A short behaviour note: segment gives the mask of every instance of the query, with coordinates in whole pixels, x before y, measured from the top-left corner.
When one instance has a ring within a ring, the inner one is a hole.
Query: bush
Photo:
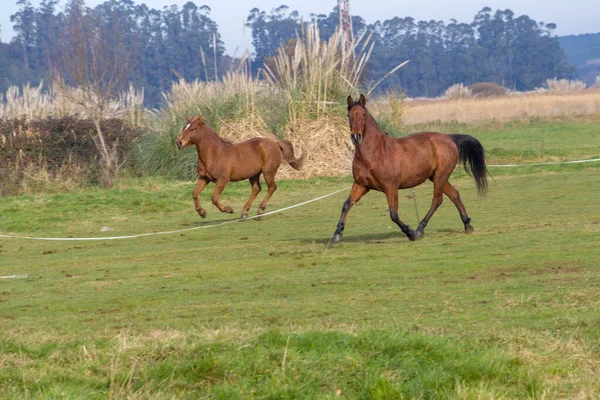
[[[476,97],[490,97],[503,96],[508,95],[509,91],[504,87],[492,82],[482,82],[473,84],[468,87],[471,91],[472,95]]]
[[[20,193],[43,190],[52,184],[64,183],[71,187],[98,181],[100,169],[98,161],[98,152],[93,139],[96,133],[93,121],[71,117],[63,117],[29,121],[25,119],[0,119],[0,191],[0,195],[16,195]],[[109,144],[118,140],[118,151],[122,159],[126,159],[136,138],[140,136],[140,131],[127,125],[121,119],[108,119],[100,122]],[[130,159],[128,166],[132,166]]]
[[[450,99],[461,98],[465,98],[472,97],[473,94],[471,89],[469,87],[465,87],[462,83],[458,83],[451,86],[447,88],[444,94],[445,97]]]

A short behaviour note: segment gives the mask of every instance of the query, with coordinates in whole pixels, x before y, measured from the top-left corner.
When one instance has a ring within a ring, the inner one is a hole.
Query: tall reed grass
[[[548,91],[553,92],[566,92],[577,91],[586,89],[585,83],[579,80],[558,79],[554,78],[552,79],[547,79],[546,84]]]
[[[87,108],[76,105],[52,85],[45,86],[42,81],[38,86],[27,84],[20,88],[16,86],[10,86],[5,94],[0,94],[0,119],[14,120],[19,119],[34,120],[50,118],[58,118],[76,115],[80,118],[85,119],[89,118]],[[136,90],[132,85],[127,90],[119,94],[118,98],[111,101],[103,118],[107,119],[114,118],[123,119],[136,126],[144,126],[147,122],[147,114],[144,107],[144,96],[143,91]],[[73,88],[74,91],[82,92],[84,88]]]
[[[464,84],[460,83],[448,87],[444,93],[444,97],[452,99],[455,98],[463,98],[472,97],[472,90],[468,87],[464,86]]]
[[[338,109],[340,104],[351,91],[356,91],[367,61],[370,57],[373,46],[370,42],[370,37],[365,33],[356,39],[352,45],[351,51],[340,51],[342,44],[342,37],[339,31],[328,40],[324,41],[320,38],[318,26],[314,24],[308,26],[300,36],[286,46],[281,46],[277,54],[270,62],[265,64],[263,73],[267,81],[272,87],[280,90],[285,94],[286,104],[289,113],[288,118],[289,122],[293,123],[300,119],[316,119],[329,115]]]

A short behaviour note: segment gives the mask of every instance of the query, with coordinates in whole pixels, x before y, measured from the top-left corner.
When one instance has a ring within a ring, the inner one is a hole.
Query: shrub
[[[471,90],[472,95],[476,97],[489,97],[504,96],[509,93],[508,89],[495,83],[491,82],[483,82],[479,83],[475,83],[467,87]]]
[[[0,195],[14,195],[25,192],[45,190],[43,183],[69,182],[69,187],[78,186],[97,181],[99,174],[98,154],[94,142],[95,130],[93,121],[68,117],[29,121],[25,119],[0,119],[0,190]],[[109,143],[119,143],[117,148],[122,160],[126,159],[131,150],[132,144],[140,134],[139,129],[131,127],[119,119],[107,119],[100,122]],[[130,159],[128,166],[132,166]]]
[[[472,91],[469,87],[465,87],[462,83],[458,83],[451,86],[447,88],[444,94],[445,97],[450,99],[461,98],[467,98],[473,95]]]

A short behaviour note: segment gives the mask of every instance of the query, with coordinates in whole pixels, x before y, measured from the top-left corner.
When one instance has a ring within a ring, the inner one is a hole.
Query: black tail
[[[466,172],[470,175],[472,174],[477,186],[479,197],[485,197],[487,190],[487,177],[488,173],[485,161],[484,149],[480,142],[475,138],[469,135],[459,134],[450,134],[450,136],[458,148],[459,154],[459,162],[461,162]]]

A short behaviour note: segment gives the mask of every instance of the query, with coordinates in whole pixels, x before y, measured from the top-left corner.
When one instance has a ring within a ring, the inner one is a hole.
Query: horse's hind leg
[[[424,233],[424,230],[433,214],[442,203],[443,199],[444,188],[448,180],[447,176],[438,175],[433,179],[434,187],[434,192],[432,202],[430,208],[424,218],[423,218],[415,232],[417,238],[422,237]]]
[[[389,208],[390,216],[393,222],[397,224],[405,235],[412,241],[416,240],[417,236],[414,230],[400,220],[398,214],[398,190],[395,188],[385,191],[387,199]]]
[[[215,188],[211,199],[213,204],[222,212],[233,213],[232,207],[223,205],[219,202],[219,198],[225,187],[229,182],[225,180],[217,180],[215,183]]]
[[[206,218],[206,210],[203,209],[200,204],[199,197],[199,196],[202,191],[206,186],[208,183],[206,180],[202,179],[198,179],[196,186],[193,192],[193,197],[195,208],[195,209],[202,218]]]
[[[341,215],[332,239],[333,242],[337,242],[341,241],[343,234],[348,213],[351,207],[363,197],[367,192],[368,194],[369,189],[361,185],[354,183],[349,196],[343,205]]]
[[[448,182],[447,182],[444,187],[443,191],[450,199],[455,205],[459,212],[460,216],[465,228],[465,233],[470,233],[473,231],[473,227],[470,224],[470,219],[467,214],[466,210],[462,202],[458,191]]]
[[[260,179],[260,173],[248,179],[251,183],[252,191],[250,197],[246,203],[243,209],[241,214],[241,218],[243,219],[247,218],[249,210],[251,207],[256,197],[261,190]]]
[[[264,178],[266,183],[268,187],[267,193],[265,197],[262,201],[259,206],[258,213],[256,214],[260,215],[264,214],[267,204],[273,194],[277,190],[277,186],[275,182],[275,176],[277,169],[274,171],[264,171]]]

